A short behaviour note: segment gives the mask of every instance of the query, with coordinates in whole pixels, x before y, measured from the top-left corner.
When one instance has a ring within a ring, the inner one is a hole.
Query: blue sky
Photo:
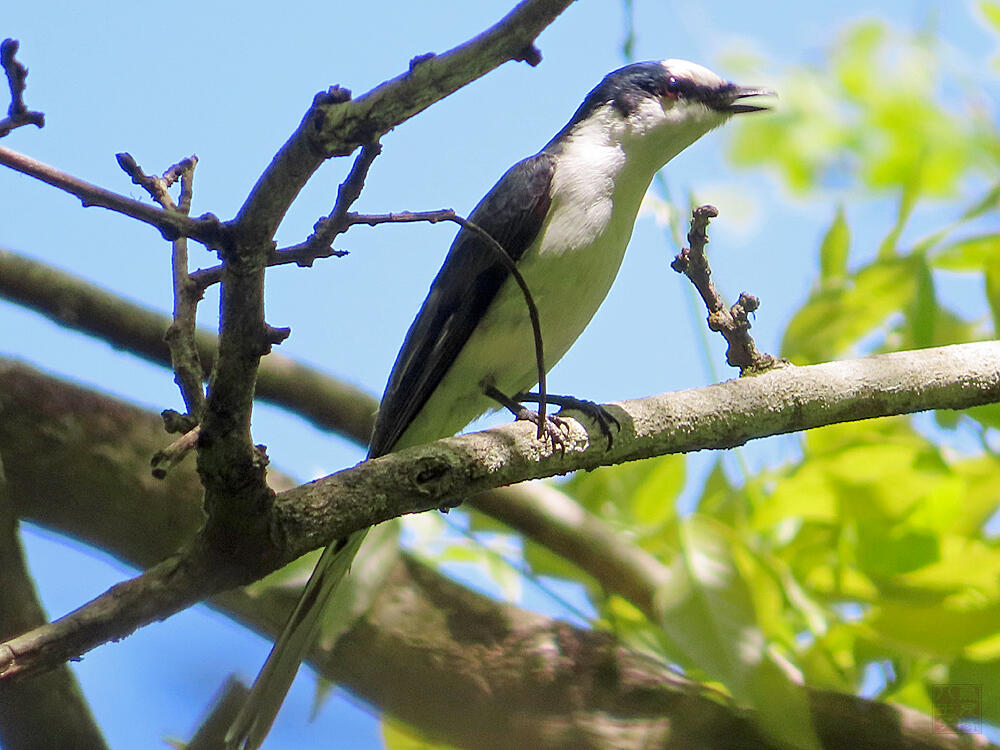
[[[21,128],[2,143],[108,188],[143,198],[115,164],[114,153],[129,150],[147,171],[158,171],[192,152],[198,155],[194,210],[230,218],[262,169],[301,117],[314,93],[338,82],[358,94],[402,71],[417,54],[444,51],[498,20],[513,2],[335,3],[204,3],[182,0],[169,6],[123,2],[14,4],[5,10],[1,34],[21,40],[21,58],[30,68],[27,103],[47,113],[46,129]],[[577,2],[537,41],[545,59],[538,68],[510,63],[387,135],[357,209],[374,212],[452,207],[466,214],[510,164],[544,146],[601,76],[621,65],[622,10],[618,2]],[[269,274],[267,300],[269,323],[294,331],[281,350],[380,394],[400,342],[454,234],[452,225],[353,229],[340,243],[352,255],[307,269],[283,268]],[[766,85],[798,66],[817,63],[848,21],[876,13],[898,27],[935,29],[944,43],[975,61],[993,54],[992,37],[952,1],[883,0],[876,8],[859,0],[821,3],[635,0],[639,59],[688,58],[735,77],[722,62],[735,51],[752,50],[768,63],[739,82]],[[726,135],[712,133],[671,163],[666,173],[677,194],[689,188],[721,209],[710,246],[717,283],[731,298],[746,288],[764,300],[753,331],[763,350],[776,351],[787,318],[805,297],[815,269],[815,247],[836,206],[834,195],[807,202],[789,198],[769,174],[729,167],[720,156]],[[267,644],[201,607],[94,652],[75,667],[112,747],[152,746],[160,736],[188,736],[211,697],[231,670],[252,677],[266,654]],[[603,401],[634,397],[708,383],[684,284],[670,269],[662,229],[648,218],[639,222],[618,282],[591,327],[549,377],[549,389]],[[106,211],[80,208],[77,201],[21,176],[0,170],[0,245],[44,260],[160,310],[170,310],[169,249],[154,230]],[[171,375],[0,301],[4,352],[158,410],[182,407]],[[44,532],[31,533],[28,546],[44,599],[53,616],[77,606],[126,574],[115,562],[68,548]],[[362,451],[268,407],[255,416],[255,440],[267,444],[274,464],[305,480],[359,461]],[[271,748],[310,746],[335,735],[344,747],[380,747],[377,720],[345,700],[332,700],[313,724],[307,722],[313,679],[303,674],[268,743]],[[277,237],[281,245],[300,241],[329,209],[349,161],[337,160],[323,167],[291,210]],[[884,231],[876,210],[860,211],[856,236]],[[757,450],[754,461],[779,460],[790,444],[775,442]],[[202,324],[212,326],[216,297],[210,296],[200,309]],[[208,253],[194,253],[196,265],[213,263]],[[721,364],[723,344],[716,342],[712,353]]]

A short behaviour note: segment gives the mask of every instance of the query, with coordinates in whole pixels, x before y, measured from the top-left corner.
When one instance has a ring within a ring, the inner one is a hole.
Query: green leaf
[[[559,485],[561,490],[572,497],[585,508],[607,520],[623,524],[641,534],[644,526],[647,533],[652,533],[653,529],[674,518],[676,497],[683,487],[685,460],[682,455],[672,455],[600,468],[590,472],[578,472],[567,481]]]
[[[895,225],[880,245],[878,253],[879,258],[889,258],[896,254],[899,239],[912,213],[921,190],[922,172],[922,164],[927,154],[922,153],[918,159],[914,159],[911,152],[908,163],[909,176],[904,183]]]
[[[964,211],[960,218],[960,221],[968,221],[1000,207],[1000,182],[991,188],[984,196],[984,197]],[[1000,13],[1000,5],[997,5],[998,13]]]
[[[978,708],[981,713],[980,719],[993,724],[1000,724],[1000,701],[996,700],[995,696],[1000,695],[1000,659],[987,660],[957,659],[950,667],[948,677],[949,685],[975,686],[979,688],[980,699],[977,705],[969,706],[974,709]],[[931,686],[932,693],[935,686]]]
[[[987,265],[984,276],[986,296],[991,312],[993,320],[994,332],[1000,331],[1000,261],[993,261]]]
[[[976,421],[985,428],[1000,429],[1000,404],[994,403],[976,407],[972,407],[964,410],[961,413]]]
[[[1000,262],[1000,233],[989,233],[965,238],[946,245],[933,254],[931,262],[934,267],[943,270],[980,272],[990,265]]]
[[[818,748],[804,694],[789,678],[786,664],[767,644],[758,622],[753,590],[744,577],[733,553],[741,544],[733,531],[703,516],[694,515],[679,522],[674,528],[675,555],[670,563],[671,581],[658,591],[656,603],[661,627],[676,651],[684,655],[684,662],[727,687],[738,701],[753,707],[764,730],[793,747]],[[741,555],[744,563],[749,559],[744,548]]]
[[[933,276],[925,258],[921,255],[916,257],[919,265],[916,274],[916,289],[914,299],[907,316],[907,348],[927,348],[935,345],[936,324],[938,316],[938,307]]]
[[[1000,602],[984,607],[953,605],[911,605],[895,602],[884,602],[876,609],[866,625],[892,648],[915,657],[942,659],[948,660],[960,655],[966,648],[1000,632]]]
[[[452,746],[431,741],[423,738],[410,727],[384,714],[381,718],[381,727],[385,750],[455,750]]]
[[[912,304],[916,290],[921,261],[913,256],[879,260],[861,269],[853,275],[842,289],[822,289],[812,295],[789,323],[782,342],[782,355],[799,365],[826,361],[846,352],[862,338],[873,332],[893,314]]]
[[[843,205],[839,204],[834,219],[822,241],[820,249],[820,258],[821,280],[828,283],[842,280],[847,271],[847,263],[850,241],[850,232]]]
[[[1000,33],[1000,4],[991,0],[980,0],[978,7],[988,24],[996,32]]]

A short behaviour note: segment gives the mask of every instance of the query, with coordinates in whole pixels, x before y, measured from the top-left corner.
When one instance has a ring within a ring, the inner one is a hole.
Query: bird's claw
[[[599,403],[584,399],[575,399],[575,403],[571,405],[563,404],[562,409],[571,408],[583,413],[596,422],[602,434],[607,439],[608,449],[612,448],[613,442],[613,435],[611,431],[612,424],[618,432],[621,430],[621,425],[618,419]]]
[[[544,426],[539,425],[540,419],[538,412],[530,410],[525,407],[521,407],[514,416],[517,421],[528,421],[539,427],[539,438],[543,440],[546,436],[551,442],[554,449],[565,450],[566,439],[569,433],[569,427],[566,420],[556,415],[550,414],[545,415]]]

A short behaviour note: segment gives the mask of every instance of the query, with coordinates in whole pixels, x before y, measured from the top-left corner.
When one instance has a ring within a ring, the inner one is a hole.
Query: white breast
[[[601,139],[582,137],[569,139],[561,150],[551,189],[552,199],[548,217],[535,241],[517,263],[539,310],[546,369],[553,367],[581,334],[605,298],[619,270],[641,200],[651,178],[653,169],[628,169],[625,149]],[[498,405],[481,393],[484,382],[509,395],[532,388],[538,382],[532,330],[524,298],[514,279],[507,280],[483,319],[433,394],[398,442],[396,448],[427,442],[455,432]]]

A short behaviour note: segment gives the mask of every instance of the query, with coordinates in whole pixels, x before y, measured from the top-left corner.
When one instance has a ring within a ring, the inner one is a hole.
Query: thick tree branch
[[[243,563],[255,558],[266,533],[266,517],[272,498],[264,480],[265,454],[250,438],[250,416],[260,358],[279,340],[264,318],[264,274],[277,228],[291,204],[322,161],[331,156],[351,154],[359,145],[375,143],[386,131],[509,59],[526,59],[537,63],[538,54],[531,45],[535,37],[569,4],[570,0],[525,0],[498,24],[439,59],[414,61],[408,73],[382,85],[356,102],[349,102],[349,91],[336,87],[317,97],[301,123],[264,171],[233,220],[227,224],[219,254],[223,261],[218,354],[214,365],[201,422],[198,459],[208,517],[204,533],[209,545]],[[332,123],[343,123],[345,116],[353,125],[330,129]]]
[[[441,55],[426,55],[413,59],[407,72],[379,86],[346,106],[327,108],[323,117],[316,122],[316,137],[332,155],[348,153],[369,140],[373,134],[383,134],[434,103],[509,60],[523,60],[534,66],[541,61],[541,53],[532,45],[535,39],[573,0],[523,0],[497,24],[471,40]]]
[[[596,748],[700,750],[773,747],[748,716],[642,657],[616,645],[607,635],[581,630],[489,600],[447,580],[426,567],[405,558],[394,569],[368,612],[334,644],[316,644],[311,661],[325,676],[440,741],[471,748]],[[32,499],[17,506],[26,518],[82,539],[136,566],[152,565],[196,532],[202,520],[197,479],[190,471],[178,470],[164,482],[145,482],[145,452],[158,444],[162,434],[157,416],[20,368],[0,372],[0,387],[14,405],[0,423],[0,450],[11,457],[11,487],[31,489]],[[913,711],[837,693],[810,691],[810,699],[818,732],[826,748],[878,747],[887,750],[922,750],[987,747],[986,743],[964,735],[934,732],[931,718]],[[235,590],[215,597],[212,605],[272,636],[281,629],[297,593],[279,588],[253,598]]]
[[[260,547],[253,562],[223,567],[195,545],[189,568],[170,560],[122,587],[131,595],[122,601],[107,594],[51,625],[0,646],[0,671],[6,678],[48,668],[64,659],[131,632],[143,623],[164,617],[224,588],[262,576],[305,553],[362,528],[405,514],[454,505],[472,494],[511,483],[664,454],[733,447],[757,438],[847,421],[933,409],[964,408],[1000,400],[1000,342],[980,342],[801,368],[789,367],[717,385],[607,406],[622,426],[612,448],[606,450],[602,439],[592,446],[581,425],[572,430],[562,451],[535,440],[533,428],[518,423],[399,451],[280,494],[268,515],[270,548]],[[153,605],[143,591],[164,593],[163,600]]]
[[[572,430],[562,451],[534,439],[534,429],[520,423],[447,439],[393,453],[283,493],[277,498],[271,538],[295,557],[326,542],[405,513],[452,505],[475,493],[503,485],[666,454],[735,447],[754,439],[844,422],[935,409],[959,409],[1000,401],[1000,342],[983,342],[896,353],[806,367],[783,367],[752,377],[659,396],[604,405],[622,425],[611,448],[602,439],[591,441],[582,426]]]
[[[363,144],[373,142],[398,125],[471,82],[510,60],[526,60],[535,65],[541,58],[533,46],[534,40],[573,0],[524,0],[494,26],[459,46],[439,56],[424,56],[413,60],[408,71],[352,101],[348,90],[338,87],[318,96],[296,131],[276,155],[255,186],[235,220],[241,232],[251,236],[272,237],[289,206],[314,171],[327,157],[348,155]]]

